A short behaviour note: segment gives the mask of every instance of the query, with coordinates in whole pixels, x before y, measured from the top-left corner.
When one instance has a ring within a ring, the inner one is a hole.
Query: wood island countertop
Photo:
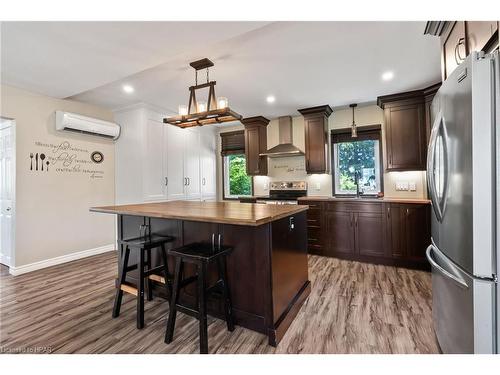
[[[94,207],[90,208],[90,212],[108,213],[112,214],[150,217],[202,222],[208,222],[252,226],[257,226],[281,219],[288,216],[305,211],[309,208],[303,205],[271,205],[247,203],[229,202],[210,202],[188,201],[170,201],[165,202],[122,205],[114,206]]]

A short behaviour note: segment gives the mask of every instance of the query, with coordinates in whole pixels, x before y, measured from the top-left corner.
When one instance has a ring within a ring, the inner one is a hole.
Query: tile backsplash
[[[254,195],[267,195],[269,192],[269,184],[273,181],[306,181],[308,184],[308,195],[332,195],[331,184],[331,174],[321,174],[307,175],[305,169],[305,160],[304,156],[292,156],[294,157],[272,158],[269,159],[268,172],[268,176],[258,176],[254,177]]]
[[[268,176],[258,176],[254,177],[254,195],[267,195],[269,192],[269,186],[271,181],[306,181],[308,184],[308,195],[332,196],[332,174],[317,174],[307,175],[305,169],[305,160],[303,156],[293,156],[295,157],[269,158]],[[384,192],[386,197],[403,198],[427,198],[426,178],[425,171],[408,171],[406,172],[394,172],[384,173]],[[396,184],[401,182],[411,186],[414,184],[415,191],[400,191],[396,190]]]

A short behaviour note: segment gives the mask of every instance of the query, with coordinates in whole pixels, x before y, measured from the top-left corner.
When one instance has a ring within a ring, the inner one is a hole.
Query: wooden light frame
[[[208,76],[208,69],[215,64],[207,58],[206,58],[189,63],[194,68],[196,73],[196,84],[189,87],[190,95],[187,115],[180,115],[163,119],[163,122],[183,128],[228,122],[233,121],[237,121],[242,119],[241,115],[231,110],[228,106],[221,109],[217,109],[215,90],[216,81],[209,81]],[[197,90],[209,87],[207,106],[207,110],[203,112],[196,112],[198,105],[196,97],[196,90]],[[207,82],[202,84],[197,84],[197,72],[202,69],[207,69]]]

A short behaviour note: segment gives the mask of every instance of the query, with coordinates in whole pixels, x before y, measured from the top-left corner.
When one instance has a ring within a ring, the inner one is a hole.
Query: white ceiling
[[[271,118],[287,114],[296,115],[298,108],[326,104],[341,106],[351,103],[373,102],[377,96],[426,87],[440,80],[439,39],[423,35],[425,22],[210,22],[121,22],[96,22],[39,23],[2,23],[2,82],[11,85],[57,97],[67,97],[115,109],[139,102],[144,102],[176,112],[178,104],[188,104],[188,87],[194,82],[194,72],[188,65],[190,61],[208,56],[215,64],[210,77],[217,80],[216,95],[229,97],[230,107],[245,116],[263,115]],[[388,70],[394,71],[394,79],[388,82],[382,81],[381,74]],[[130,95],[122,92],[122,84],[131,84],[136,90]],[[275,95],[276,101],[273,105],[266,102],[267,95]],[[198,79],[205,79],[203,72]]]

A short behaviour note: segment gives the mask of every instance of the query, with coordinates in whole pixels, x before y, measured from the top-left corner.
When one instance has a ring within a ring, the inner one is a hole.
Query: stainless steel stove
[[[271,183],[270,188],[270,192],[269,196],[265,197],[259,197],[255,203],[284,205],[287,204],[298,204],[298,198],[300,197],[307,196],[307,183],[304,181],[275,181]]]

